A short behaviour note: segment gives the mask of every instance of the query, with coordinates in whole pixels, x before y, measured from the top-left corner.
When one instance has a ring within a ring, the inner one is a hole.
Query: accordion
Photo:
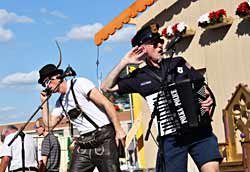
[[[176,134],[180,135],[189,132],[193,128],[197,127],[203,124],[210,123],[211,119],[206,111],[201,108],[200,102],[207,98],[205,92],[206,86],[204,82],[204,78],[197,80],[193,80],[187,79],[180,82],[170,84],[162,87],[162,89],[157,93],[158,95],[153,99],[155,108],[157,113],[157,119],[159,136],[164,136],[170,134]]]

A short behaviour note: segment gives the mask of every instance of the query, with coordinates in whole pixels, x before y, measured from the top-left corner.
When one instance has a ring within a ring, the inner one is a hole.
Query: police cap
[[[159,25],[157,24],[149,24],[151,25],[147,25],[141,28],[132,39],[132,41],[131,42],[133,47],[137,46],[137,45],[139,46],[146,42],[150,40],[159,39],[160,39],[161,35],[158,33]]]

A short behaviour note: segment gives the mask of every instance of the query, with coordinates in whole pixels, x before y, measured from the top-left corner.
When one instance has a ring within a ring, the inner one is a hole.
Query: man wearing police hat
[[[132,44],[133,48],[128,52],[102,82],[101,87],[103,91],[112,92],[118,92],[119,94],[130,93],[139,93],[148,101],[155,94],[157,95],[163,83],[171,76],[173,81],[181,81],[187,79],[189,73],[193,73],[197,75],[197,77],[203,77],[186,62],[184,58],[180,57],[176,57],[172,59],[166,58],[168,59],[162,58],[163,54],[163,45],[164,41],[158,31],[158,24],[151,24],[140,29],[132,39]],[[160,138],[162,142],[162,146],[159,151],[159,152],[163,151],[163,157],[164,161],[160,161],[159,153],[157,159],[157,171],[162,171],[161,165],[164,163],[166,172],[187,172],[187,161],[188,153],[190,154],[200,171],[205,172],[219,172],[219,163],[222,159],[218,149],[217,137],[213,134],[211,125],[209,121],[209,124],[203,127],[194,128],[191,133],[187,134],[190,140],[186,143],[180,142],[174,134],[167,134],[163,137]],[[126,66],[130,64],[136,64],[138,65],[146,61],[146,66],[137,69],[123,78],[120,78],[119,75]],[[209,113],[214,100],[210,96],[206,89],[207,99],[201,102],[201,106],[207,113],[210,119]]]

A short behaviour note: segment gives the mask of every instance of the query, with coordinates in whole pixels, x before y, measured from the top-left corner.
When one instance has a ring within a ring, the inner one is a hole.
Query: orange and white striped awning
[[[113,35],[116,31],[117,30],[122,28],[124,24],[128,23],[131,19],[132,18],[136,17],[139,12],[143,12],[147,7],[152,5],[153,3],[157,1],[158,0],[137,0],[125,10],[117,16],[110,22],[99,31],[95,34],[95,38],[94,39],[95,43],[97,46],[101,45],[103,41],[108,39],[110,35]]]

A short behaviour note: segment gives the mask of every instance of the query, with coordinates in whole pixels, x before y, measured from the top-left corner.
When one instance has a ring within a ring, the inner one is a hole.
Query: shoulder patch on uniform
[[[184,73],[183,72],[183,67],[177,67],[177,72],[180,74]]]

